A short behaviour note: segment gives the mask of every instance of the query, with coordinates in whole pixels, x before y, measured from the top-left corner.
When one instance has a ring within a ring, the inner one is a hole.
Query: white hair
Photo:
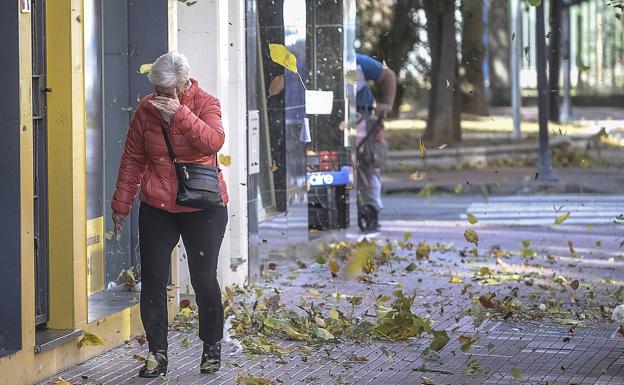
[[[182,54],[175,51],[171,51],[159,57],[152,65],[148,78],[151,83],[157,86],[169,88],[170,87],[179,87],[184,85],[188,82],[190,75],[190,69],[187,58]]]

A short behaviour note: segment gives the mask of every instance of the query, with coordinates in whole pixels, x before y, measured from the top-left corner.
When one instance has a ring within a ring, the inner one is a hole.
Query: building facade
[[[348,127],[351,89],[343,75],[355,66],[351,48],[354,36],[355,1],[329,0],[223,0],[188,2],[177,0],[18,0],[0,2],[0,38],[6,53],[0,56],[0,77],[7,88],[0,104],[0,122],[4,136],[0,144],[3,183],[0,189],[0,241],[4,249],[0,281],[0,299],[4,307],[0,315],[0,385],[32,384],[143,334],[139,311],[140,265],[137,204],[120,236],[113,235],[110,204],[129,121],[141,97],[153,91],[140,66],[175,48],[188,56],[192,75],[204,90],[220,98],[226,138],[222,166],[230,197],[228,226],[219,261],[219,279],[222,285],[246,284],[262,273],[262,264],[276,254],[293,256],[315,236],[310,234],[311,218],[315,214],[309,179],[321,152],[345,153],[352,132]],[[182,243],[173,251],[169,290],[169,317],[176,315],[180,294],[192,293],[184,248]],[[313,116],[306,113],[306,89],[333,91],[332,114]],[[282,43],[297,56],[301,78],[270,61],[268,43]],[[335,199],[321,208],[329,212],[349,201],[345,184],[331,191]],[[103,345],[77,347],[83,332],[89,332],[103,339]],[[267,89],[276,76],[284,76],[284,90],[272,96]]]

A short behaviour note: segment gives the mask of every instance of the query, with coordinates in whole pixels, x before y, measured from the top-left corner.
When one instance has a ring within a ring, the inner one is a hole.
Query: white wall
[[[245,54],[245,9],[243,0],[201,0],[189,7],[182,3],[177,4],[177,42],[178,50],[187,56],[190,63],[192,77],[198,81],[201,88],[220,99],[226,140],[220,153],[231,156],[232,162],[229,167],[222,167],[229,194],[229,221],[219,259],[219,279],[222,287],[233,283],[244,283],[248,278],[247,182],[247,151],[246,94],[245,73],[246,69]],[[187,264],[183,249],[177,254],[180,262],[178,275],[181,293],[185,293],[190,284]],[[234,272],[230,267],[232,260],[245,260]]]

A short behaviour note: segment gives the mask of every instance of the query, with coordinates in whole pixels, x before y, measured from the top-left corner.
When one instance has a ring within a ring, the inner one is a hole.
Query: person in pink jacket
[[[208,209],[200,209],[176,205],[178,183],[175,168],[168,154],[162,130],[164,125],[179,162],[217,165],[217,153],[223,145],[225,136],[222,124],[219,100],[203,91],[189,75],[190,69],[186,57],[174,51],[159,57],[153,64],[148,78],[154,86],[154,92],[141,100],[131,121],[124,147],[112,204],[115,232],[120,232],[131,209],[136,195],[140,188],[139,232],[141,289],[140,311],[149,347],[148,363],[139,371],[139,376],[151,378],[166,375],[168,362],[167,353],[168,318],[167,313],[167,286],[170,270],[172,251],[182,236],[187,253],[191,282],[196,295],[199,317],[199,335],[203,343],[200,371],[205,374],[219,370],[220,364],[224,317],[219,284],[217,278],[217,261],[228,218],[227,206]],[[223,203],[228,203],[227,189],[220,172],[219,175]]]

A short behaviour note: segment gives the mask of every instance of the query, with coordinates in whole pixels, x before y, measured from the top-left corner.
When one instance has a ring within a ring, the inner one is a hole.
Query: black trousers
[[[204,343],[214,343],[223,339],[224,314],[219,284],[217,278],[217,268],[218,256],[228,219],[227,207],[188,213],[172,213],[141,203],[139,215],[139,239],[141,259],[141,284],[140,311],[150,351],[167,351],[168,320],[167,315],[167,285],[171,263],[171,254],[181,235],[186,249],[192,287],[195,292],[199,316],[199,336]]]

